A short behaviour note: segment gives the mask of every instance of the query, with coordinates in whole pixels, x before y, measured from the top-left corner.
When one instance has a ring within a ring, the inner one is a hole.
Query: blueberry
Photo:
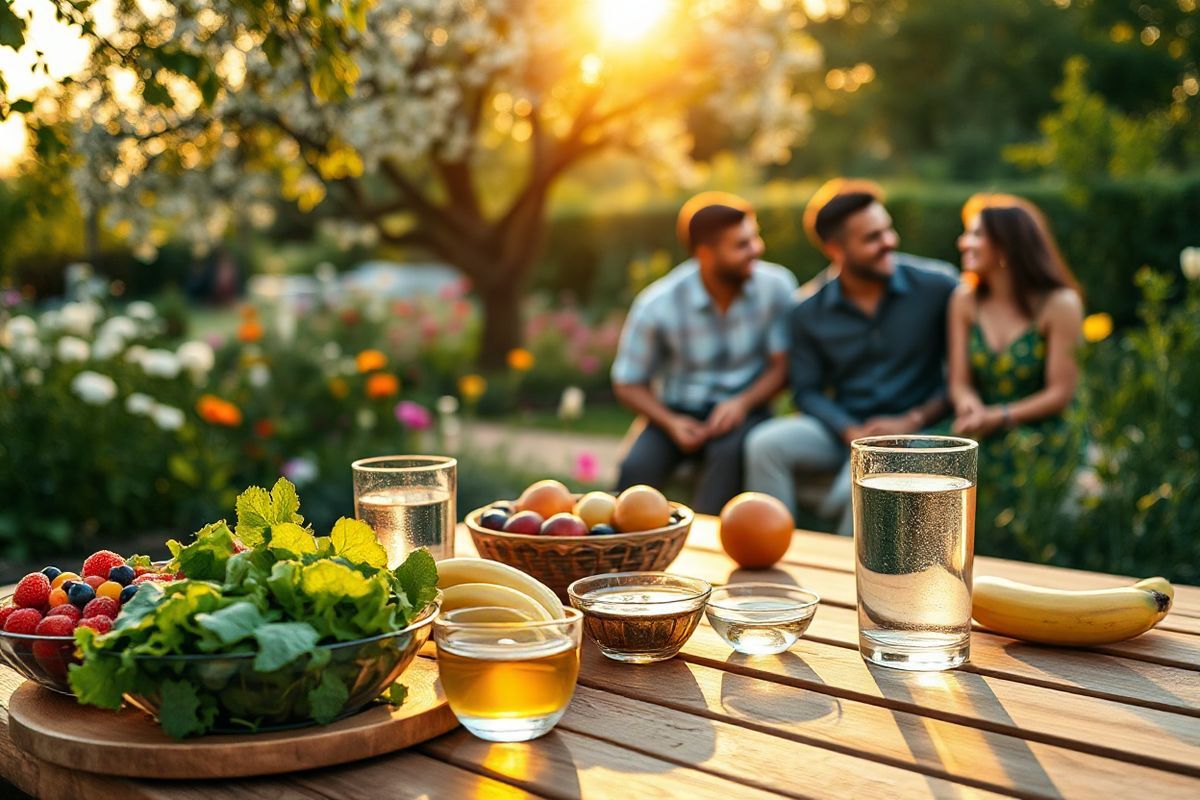
[[[52,566],[48,566],[40,570],[48,579],[52,581],[60,575],[62,571],[58,567]]]
[[[78,607],[82,607],[96,597],[95,590],[89,585],[83,582],[68,582],[72,585],[67,590],[68,601],[72,604]]]
[[[493,508],[485,512],[480,518],[479,524],[484,528],[492,530],[501,531],[504,527],[509,518],[508,514],[502,511]]]
[[[124,586],[128,586],[136,576],[136,572],[133,567],[126,565],[120,565],[110,569],[108,576],[108,580],[116,582]]]
[[[608,535],[616,533],[616,530],[611,525],[605,524],[598,524],[590,528],[589,535]]]
[[[132,584],[124,587],[120,593],[118,602],[122,606],[131,600],[141,586],[132,585]]]

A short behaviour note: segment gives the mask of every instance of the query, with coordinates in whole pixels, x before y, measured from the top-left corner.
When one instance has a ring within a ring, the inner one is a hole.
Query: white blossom
[[[374,428],[377,420],[375,412],[371,409],[367,408],[360,408],[356,416],[356,421],[359,427],[364,430],[370,430]]]
[[[42,370],[36,367],[29,367],[21,374],[21,381],[25,384],[31,386],[40,386],[43,382],[43,374]]]
[[[141,365],[143,359],[149,351],[144,345],[136,344],[131,346],[126,350],[125,359],[128,363]]]
[[[173,352],[160,348],[146,350],[140,361],[142,368],[148,376],[171,379],[176,377],[180,371],[180,360]]]
[[[271,376],[269,368],[265,364],[259,363],[255,363],[249,369],[247,375],[247,379],[251,386],[258,388],[262,388],[266,386],[270,383]]]
[[[92,351],[93,357],[98,360],[107,360],[116,356],[121,352],[124,347],[124,341],[119,336],[105,335],[100,335],[93,344]]]
[[[155,424],[162,430],[171,431],[177,430],[183,426],[185,418],[183,411],[175,407],[161,404],[155,404],[152,409],[150,415]]]
[[[41,357],[43,351],[41,342],[36,338],[31,337],[19,339],[12,344],[12,350],[13,354],[16,359],[26,363],[38,361]]]
[[[90,356],[90,345],[82,339],[70,335],[59,338],[56,347],[56,357],[63,362],[80,362],[87,361]]]
[[[215,354],[211,346],[206,342],[199,340],[193,340],[181,344],[176,351],[176,355],[183,369],[187,371],[198,382],[212,370],[215,362]]]
[[[114,315],[103,322],[98,329],[97,338],[110,337],[128,342],[136,338],[139,332],[137,324],[131,317],[123,315]]]
[[[583,416],[585,400],[585,393],[580,387],[570,386],[563,389],[558,409],[558,417],[563,420],[577,420]]]
[[[26,338],[36,337],[38,330],[37,323],[30,317],[26,315],[17,315],[12,318],[6,323],[4,331],[6,339],[10,346],[12,342]]]
[[[127,315],[134,320],[143,321],[152,321],[156,319],[158,315],[154,305],[146,301],[138,301],[130,302],[125,310]]]
[[[335,361],[341,357],[342,351],[340,345],[335,341],[329,341],[322,348],[322,355],[325,360],[330,361]]]
[[[439,397],[436,404],[436,408],[439,414],[443,416],[450,416],[455,414],[459,409],[459,401],[454,395],[444,395]]]
[[[136,392],[131,394],[126,398],[125,405],[126,410],[131,414],[139,416],[146,416],[150,415],[156,405],[156,401],[149,396],[143,393]]]
[[[86,403],[92,405],[104,405],[110,402],[117,394],[117,386],[111,377],[90,370],[86,370],[77,374],[71,381],[71,390]]]
[[[71,302],[64,305],[60,311],[60,322],[63,330],[80,337],[91,335],[94,325],[102,312],[99,306],[90,302]]]
[[[297,457],[288,460],[282,466],[281,471],[284,477],[299,487],[309,484],[316,480],[319,474],[318,467],[315,461],[308,457]]]
[[[1200,247],[1186,247],[1181,251],[1180,258],[1181,269],[1185,277],[1191,281],[1200,281]]]

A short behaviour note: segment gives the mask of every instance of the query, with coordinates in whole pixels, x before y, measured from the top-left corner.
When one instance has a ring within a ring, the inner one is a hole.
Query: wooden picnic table
[[[49,765],[16,749],[7,735],[7,701],[21,679],[0,668],[0,770],[7,781],[37,797],[144,798],[620,797],[743,798],[770,797],[1095,797],[1117,795],[1200,797],[1200,587],[1178,586],[1174,609],[1156,630],[1129,642],[1086,651],[1036,646],[976,630],[969,665],[947,673],[908,673],[865,665],[857,651],[852,542],[835,536],[797,531],[786,559],[771,571],[742,571],[719,549],[715,519],[701,517],[671,571],[721,583],[742,580],[790,581],[818,592],[824,598],[809,632],[789,653],[768,657],[735,656],[706,624],[701,626],[677,659],[642,667],[616,664],[585,644],[579,685],[569,711],[554,732],[529,744],[488,744],[460,729],[408,751],[313,772],[233,781],[151,782],[102,777]],[[1106,587],[1126,582],[1125,578],[979,557],[975,572],[1070,588]],[[473,555],[469,534],[461,530],[459,552]]]

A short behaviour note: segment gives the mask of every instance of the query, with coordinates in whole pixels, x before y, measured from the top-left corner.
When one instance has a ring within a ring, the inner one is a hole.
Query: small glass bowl
[[[0,631],[0,662],[10,667],[24,677],[58,693],[69,695],[73,694],[67,680],[68,665],[78,662],[74,636],[51,636],[15,633]],[[0,608],[12,605],[13,594],[0,598]]]
[[[698,624],[712,589],[711,585],[703,580],[658,572],[603,573],[578,580],[568,586],[570,604],[584,613],[584,630],[607,658],[628,663],[648,663],[665,660],[675,656],[691,636]]]
[[[782,653],[792,647],[806,631],[815,615],[820,599],[815,593],[790,585],[761,582],[732,583],[713,589],[705,610],[708,622],[723,640],[739,653],[750,655],[766,655]]]

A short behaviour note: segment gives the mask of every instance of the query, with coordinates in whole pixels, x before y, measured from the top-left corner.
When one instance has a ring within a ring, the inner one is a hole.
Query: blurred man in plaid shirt
[[[718,513],[726,502],[742,490],[742,452],[744,439],[751,428],[768,417],[767,403],[786,385],[788,338],[786,320],[798,284],[792,273],[781,266],[759,260],[764,248],[753,211],[745,201],[731,195],[706,193],[690,200],[680,212],[679,234],[693,256],[638,294],[627,318],[611,374],[617,399],[646,419],[646,425],[621,465],[618,490],[640,483],[662,488],[683,460],[693,458],[702,461],[693,508],[700,513]]]

